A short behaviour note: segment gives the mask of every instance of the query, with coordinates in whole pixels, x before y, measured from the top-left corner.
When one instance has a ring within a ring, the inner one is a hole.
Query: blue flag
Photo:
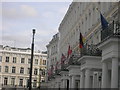
[[[108,27],[108,22],[107,21],[101,13],[100,12],[101,20],[102,29],[104,29]]]

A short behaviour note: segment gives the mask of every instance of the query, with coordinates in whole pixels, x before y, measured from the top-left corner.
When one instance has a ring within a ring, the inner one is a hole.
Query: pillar
[[[63,88],[66,88],[66,79],[63,79]]]
[[[85,88],[90,88],[90,69],[86,69],[85,74]]]
[[[108,88],[108,66],[106,62],[103,62],[102,65],[102,88]]]
[[[84,79],[85,81],[84,75],[84,71],[81,71],[80,82],[80,88],[84,88]]]
[[[111,79],[111,88],[118,88],[118,59],[116,58],[112,58],[112,67],[111,71],[112,69],[111,73],[112,71],[111,76],[112,74]]]
[[[71,76],[69,76],[69,88],[71,88],[72,82]]]
[[[72,75],[72,86],[71,84],[72,87],[70,88],[75,88],[75,75]]]

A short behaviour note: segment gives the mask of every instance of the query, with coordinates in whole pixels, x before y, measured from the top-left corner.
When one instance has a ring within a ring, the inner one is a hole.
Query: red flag
[[[71,51],[70,44],[68,48],[68,52],[67,59],[72,53],[72,49]]]
[[[83,48],[84,44],[83,41],[83,37],[81,33],[80,31],[80,33],[79,44],[79,48]]]
[[[48,72],[48,76],[52,75],[51,74],[51,69],[49,69]]]

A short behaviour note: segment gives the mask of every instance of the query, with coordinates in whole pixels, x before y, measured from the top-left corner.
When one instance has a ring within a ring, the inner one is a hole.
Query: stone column
[[[71,90],[71,87],[72,83],[71,85],[72,81],[71,76],[69,76],[69,87]]]
[[[70,88],[75,88],[75,75],[72,75],[72,86],[71,84],[72,87]]]
[[[108,88],[108,66],[106,62],[103,62],[102,67],[102,88]]]
[[[84,84],[85,76],[84,78],[85,74],[84,76],[84,71],[81,71],[80,80],[80,88],[84,88]]]
[[[63,79],[63,88],[66,88],[66,79]]]
[[[118,88],[118,59],[116,58],[112,58],[112,69],[111,73],[112,71],[111,76],[112,74],[111,79],[111,88]]]
[[[93,74],[93,88],[97,88],[96,82],[97,78],[96,80],[96,74]]]
[[[85,74],[85,88],[90,88],[90,69],[86,69]]]

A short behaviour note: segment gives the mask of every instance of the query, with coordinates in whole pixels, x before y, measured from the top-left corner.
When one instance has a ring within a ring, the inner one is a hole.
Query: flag
[[[66,58],[64,54],[62,52],[61,60],[61,64],[63,64]]]
[[[100,12],[101,24],[103,30],[108,27],[108,22],[107,21],[101,13]]]
[[[51,69],[49,69],[48,72],[48,76],[51,76]]]
[[[80,31],[79,43],[79,48],[83,48],[84,44],[83,41],[83,37]]]
[[[67,59],[72,53],[72,49],[71,51],[70,44],[68,48],[68,52]]]

